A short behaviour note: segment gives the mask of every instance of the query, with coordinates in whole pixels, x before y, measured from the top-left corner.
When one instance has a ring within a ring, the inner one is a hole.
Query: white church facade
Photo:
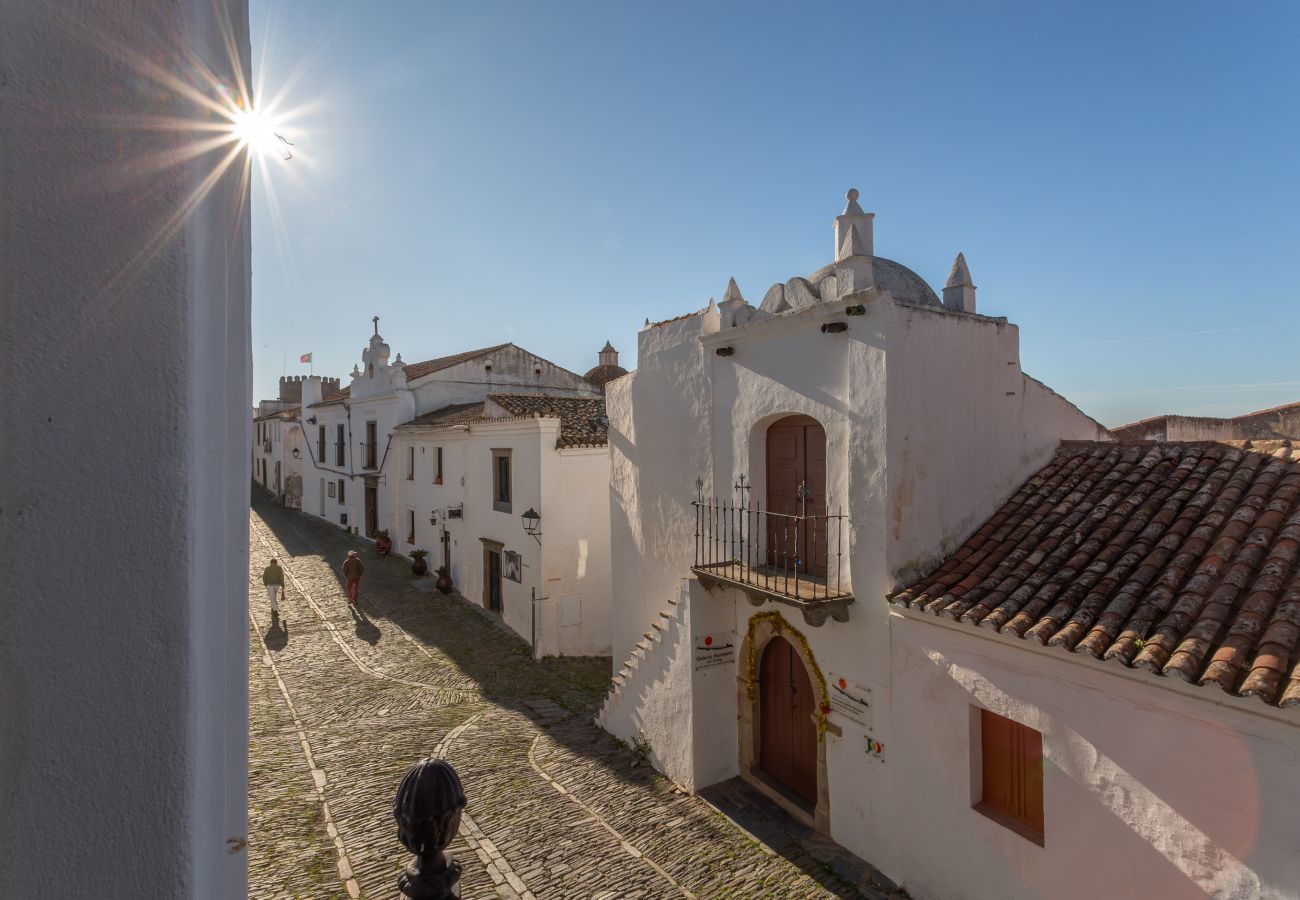
[[[645,735],[656,767],[692,791],[737,776],[922,897],[1096,896],[1089,860],[1110,848],[1142,869],[1132,877],[1154,892],[1205,887],[1208,861],[1235,862],[1234,886],[1300,884],[1284,849],[1295,834],[1279,807],[1255,820],[1251,849],[1263,857],[1258,870],[1199,813],[1220,807],[1243,828],[1256,810],[1228,811],[1247,784],[1197,776],[1197,739],[1231,755],[1234,739],[1246,770],[1278,783],[1296,762],[1294,729],[1260,720],[1280,712],[1256,708],[1217,728],[1214,698],[1189,725],[1187,699],[1149,690],[1129,668],[1122,688],[1094,661],[1085,675],[1073,656],[1043,661],[1030,643],[913,610],[904,589],[959,566],[943,587],[963,591],[988,573],[976,563],[963,570],[974,534],[1010,540],[1004,504],[1050,473],[1064,447],[1116,448],[1107,430],[1021,370],[1017,326],[976,311],[975,288],[960,254],[940,297],[908,268],[873,254],[873,220],[852,192],[835,225],[835,261],[809,276],[773,286],[756,308],[731,283],[721,304],[645,328],[640,334],[638,369],[609,386],[615,680],[598,720],[623,740]],[[1187,795],[1194,813],[1158,835],[1178,803],[1156,787],[1161,766],[1193,779]],[[1069,489],[1034,497],[1079,514],[1060,513],[1047,531],[1063,542],[1089,511]],[[1032,542],[1006,558],[1004,575],[1052,549]],[[1135,475],[1131,464],[1097,472],[1108,487]],[[1058,588],[1076,572],[1063,567],[1035,575]],[[1122,723],[1141,709],[1161,736]],[[1146,740],[1159,757],[1134,759]],[[1120,502],[1104,491],[1093,504]],[[1290,733],[1291,751],[1275,743]]]

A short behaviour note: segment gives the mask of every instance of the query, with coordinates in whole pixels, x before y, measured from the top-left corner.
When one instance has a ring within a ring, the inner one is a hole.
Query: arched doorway
[[[826,437],[824,427],[810,416],[796,415],[782,418],[768,427],[766,438],[767,565],[777,569],[796,571],[823,578],[826,573]]]
[[[794,646],[781,636],[774,636],[764,649],[759,676],[759,710],[760,732],[758,765],[764,774],[811,807],[816,806],[818,799],[817,771],[818,767],[817,738],[815,719],[816,701],[808,674]]]

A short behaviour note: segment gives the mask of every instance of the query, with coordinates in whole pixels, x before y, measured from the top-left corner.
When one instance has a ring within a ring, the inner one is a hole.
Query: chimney
[[[322,399],[322,378],[319,376],[310,376],[304,379],[300,387],[301,404],[304,409],[312,404],[319,403]]]
[[[970,313],[976,313],[975,289],[963,254],[959,252],[954,262],[943,290],[942,304],[945,308]]]

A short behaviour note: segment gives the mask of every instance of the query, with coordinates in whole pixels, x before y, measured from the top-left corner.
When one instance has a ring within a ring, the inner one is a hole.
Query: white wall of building
[[[685,693],[666,657],[659,678],[638,677],[640,703],[620,703],[606,713],[606,727],[622,737],[637,730],[664,740],[690,740],[692,748],[655,748],[665,771],[684,784],[699,788],[736,772],[738,732],[716,720],[736,715],[737,685],[744,681],[745,635],[752,615],[775,610],[802,633],[823,673],[842,675],[872,692],[872,738],[886,744],[897,700],[891,696],[889,611],[885,598],[904,570],[933,561],[982,521],[1002,498],[1040,466],[1061,438],[1104,438],[1100,426],[1020,372],[1016,329],[999,320],[896,303],[888,294],[871,290],[842,301],[720,330],[703,315],[643,330],[637,372],[610,385],[607,398],[611,427],[616,669],[647,629],[674,585],[688,575],[694,552],[694,479],[703,477],[706,495],[733,501],[741,474],[751,486],[748,500],[766,500],[766,430],[785,415],[808,414],[826,431],[826,503],[848,514],[845,582],[855,595],[848,623],[808,624],[797,609],[771,601],[756,609],[740,590],[722,589],[713,594],[692,585],[690,620],[707,629],[727,627],[739,642],[736,664],[702,673]],[[896,846],[902,839],[890,812],[905,798],[898,794],[888,761],[865,755],[865,731],[832,714],[825,740],[826,824],[833,839],[893,874],[902,873]],[[686,730],[673,692],[695,704]],[[827,322],[845,322],[843,333],[822,332]],[[849,303],[862,303],[863,315],[844,316]],[[730,682],[730,697],[717,682]]]
[[[1025,479],[1048,461],[1062,439],[1104,440],[1109,432],[1066,401],[1023,373],[1019,365],[1019,328],[1000,319],[958,314],[935,308],[889,304],[888,402],[883,421],[889,434],[887,542],[891,587],[914,580],[955,550]]]
[[[598,655],[610,653],[609,461],[606,447],[558,449],[559,419],[511,419],[456,427],[398,431],[388,476],[398,528],[392,534],[396,551],[406,554],[416,548],[428,550],[431,569],[442,564],[442,533],[451,533],[452,577],[458,589],[471,602],[485,606],[484,538],[521,555],[521,581],[502,578],[502,621],[530,644],[534,641],[534,592],[536,599],[536,647],[538,655]],[[511,451],[512,497],[508,513],[495,509],[493,501],[493,451],[497,449]],[[522,514],[531,507],[541,515],[541,542],[524,532]],[[443,485],[433,484],[437,446],[443,448]],[[407,544],[407,517],[414,512],[415,544]],[[415,478],[407,479],[408,448],[414,448]],[[461,519],[448,519],[446,509],[464,504]],[[429,524],[436,510],[438,525]]]
[[[616,669],[657,614],[674,595],[693,560],[695,478],[710,479],[712,470],[710,455],[712,406],[706,380],[707,364],[699,338],[718,329],[719,315],[714,310],[643,330],[638,337],[639,369],[605,386],[610,448],[611,552],[614,572],[613,655]]]
[[[173,116],[207,124],[222,121],[203,105],[152,80],[126,60],[146,59],[179,76],[205,69],[226,85],[250,81],[247,11],[244,2],[69,2],[56,5],[19,1],[0,12],[0,143],[0,365],[6,387],[0,407],[0,535],[10,549],[0,619],[0,896],[33,900],[89,893],[105,897],[239,898],[247,896],[247,501],[251,420],[249,197],[242,157],[204,193],[200,190],[227,147],[120,186],[115,176],[134,160],[179,155],[194,131],[104,128],[103,121],[137,121],[157,114],[160,95]],[[193,197],[202,197],[175,230],[167,223]],[[98,190],[82,190],[91,172],[105,175]],[[49,111],[77,111],[50,128]],[[194,84],[198,96],[215,96],[206,84]]]
[[[1300,719],[1279,710],[1135,670],[1115,669],[1061,651],[936,619],[897,613],[891,616],[894,716],[884,741],[895,788],[890,817],[900,839],[889,862],[877,861],[919,898],[1061,898],[1065,900],[1110,895],[1157,897],[1292,898],[1300,895],[1300,777]],[[972,748],[978,746],[971,710],[983,707],[1042,732],[1044,745],[1044,845],[1040,847],[970,808],[978,796],[978,778],[972,772]]]

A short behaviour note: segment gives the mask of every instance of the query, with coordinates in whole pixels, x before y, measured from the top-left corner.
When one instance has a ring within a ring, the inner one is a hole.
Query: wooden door
[[[485,598],[487,602],[487,608],[491,611],[500,613],[502,608],[502,584],[501,580],[502,566],[502,555],[499,550],[488,548],[485,551]]]
[[[814,806],[817,801],[817,742],[814,718],[816,699],[802,661],[791,644],[779,636],[773,638],[765,648],[760,668],[760,733],[759,766],[765,774],[799,798]]]
[[[824,428],[813,418],[806,416],[790,416],[773,423],[767,431],[766,444],[767,510],[776,514],[768,517],[767,536],[767,562],[769,566],[807,573],[820,577],[826,575],[826,441]],[[781,516],[804,516],[799,522]]]
[[[377,485],[366,484],[364,491],[364,510],[366,535],[373,538],[378,530],[377,509]]]

